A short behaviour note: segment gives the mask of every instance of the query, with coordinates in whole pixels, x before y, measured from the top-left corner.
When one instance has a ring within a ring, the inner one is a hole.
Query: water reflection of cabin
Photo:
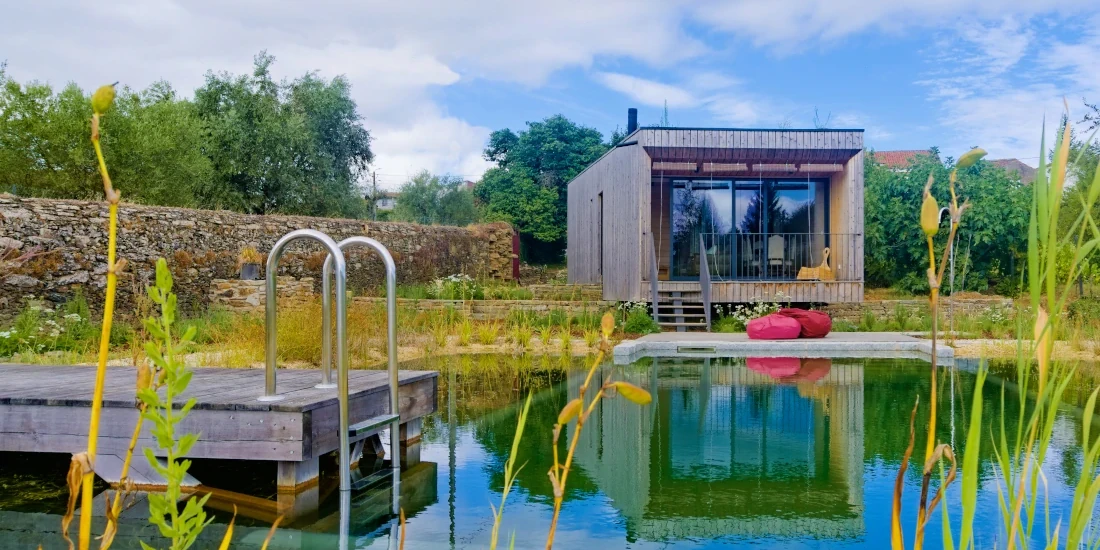
[[[861,302],[863,294],[863,130],[772,130],[634,127],[628,124],[628,135],[615,147],[571,181],[568,190],[568,274],[570,283],[602,284],[604,300],[647,300],[650,294],[650,261],[655,251],[660,292],[700,292],[700,256],[705,252],[710,274],[713,303],[745,302],[771,298],[780,292],[795,302]],[[803,269],[821,266],[826,247],[834,277],[812,277]]]
[[[615,379],[627,379],[652,391],[655,402],[644,409],[619,398],[603,402],[586,424],[578,450],[578,462],[624,517],[629,537],[655,541],[732,536],[813,536],[826,539],[841,539],[861,536],[865,530],[863,515],[863,366],[857,363],[840,365],[836,360],[818,380],[786,383],[745,367],[745,360],[728,358],[700,360],[662,360],[658,370],[615,372]],[[572,395],[582,379],[570,380]]]

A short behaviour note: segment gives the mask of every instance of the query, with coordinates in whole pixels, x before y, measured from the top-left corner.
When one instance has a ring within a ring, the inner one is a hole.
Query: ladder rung
[[[358,491],[379,484],[383,482],[392,480],[392,468],[388,467],[384,467],[369,474],[365,475],[358,474],[358,471],[353,471],[351,483],[352,489]]]
[[[354,438],[367,433],[399,419],[399,415],[393,414],[382,414],[349,426],[349,435]]]

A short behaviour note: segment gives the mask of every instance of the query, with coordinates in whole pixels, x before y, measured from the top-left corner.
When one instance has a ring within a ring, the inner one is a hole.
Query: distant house
[[[927,150],[894,150],[892,151],[874,151],[873,155],[875,162],[890,170],[898,172],[906,172],[918,157],[929,156],[930,152]]]
[[[398,192],[387,191],[380,194],[375,201],[375,205],[378,211],[393,211],[396,205],[396,201],[399,195]]]
[[[1015,158],[1009,159],[996,159],[988,161],[992,164],[1002,168],[1010,173],[1014,172],[1019,176],[1022,183],[1029,184],[1035,180],[1036,174],[1036,169]]]
[[[892,171],[899,172],[906,172],[913,163],[920,157],[926,157],[930,155],[929,150],[895,150],[891,151],[873,151],[875,162]],[[1022,183],[1029,184],[1034,181],[1036,174],[1036,169],[1015,158],[991,159],[988,162],[1005,170],[1010,173],[1015,173],[1019,176]]]
[[[860,302],[863,297],[863,130],[637,127],[636,111],[631,110],[625,139],[568,183],[568,281],[580,284],[602,284],[603,299],[628,301],[652,299],[690,301],[704,295],[716,304],[770,300],[801,302]],[[816,275],[827,253],[831,273],[822,278]]]

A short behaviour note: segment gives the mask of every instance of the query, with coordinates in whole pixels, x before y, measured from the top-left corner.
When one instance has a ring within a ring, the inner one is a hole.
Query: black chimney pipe
[[[626,132],[628,135],[638,129],[638,125],[637,118],[638,112],[636,108],[628,108],[628,117],[627,128]]]

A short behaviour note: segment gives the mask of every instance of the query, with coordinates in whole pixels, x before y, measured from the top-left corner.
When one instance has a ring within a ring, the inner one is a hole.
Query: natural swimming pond
[[[890,506],[895,477],[908,440],[908,416],[918,392],[924,402],[929,394],[929,364],[920,360],[822,359],[756,361],[742,358],[644,359],[630,366],[606,366],[596,376],[630,381],[653,392],[653,404],[642,408],[617,398],[597,406],[582,434],[556,537],[557,548],[714,548],[737,544],[787,548],[885,548],[889,543]],[[438,411],[425,422],[418,463],[407,466],[401,487],[407,519],[406,548],[486,548],[492,525],[490,505],[499,503],[503,473],[523,398],[532,391],[533,400],[518,462],[524,464],[504,512],[503,539],[515,533],[516,548],[543,548],[552,512],[552,492],[547,473],[552,463],[551,430],[558,413],[584,380],[584,359],[565,364],[554,358],[460,356],[429,359],[402,367],[440,370]],[[10,455],[0,461],[0,547],[65,547],[52,531],[64,506],[65,456],[56,462],[31,455]],[[1045,468],[1053,521],[1066,514],[1080,465],[1080,415],[1069,407],[1059,415]],[[964,369],[941,369],[938,431],[940,440],[962,446],[975,376]],[[294,519],[273,541],[272,548],[327,548],[336,546],[335,496],[322,482],[320,510]],[[388,486],[354,495],[351,548],[386,548],[390,533],[381,520],[388,506]],[[1003,547],[991,449],[983,446],[978,516],[979,547]],[[268,479],[231,464],[219,462],[195,465],[196,477],[209,484],[274,499]],[[997,368],[986,382],[984,427],[999,418],[1001,381],[1006,380],[1006,422],[1014,422],[1018,412],[1012,385]],[[252,517],[239,517],[238,548],[257,545],[266,531],[261,506],[253,504]],[[906,481],[905,515],[910,537],[920,481],[918,461],[913,460]],[[154,538],[153,528],[142,528],[142,504],[114,548],[132,548],[136,537]],[[941,515],[937,510],[928,527],[927,549],[940,547]],[[917,418],[917,442],[923,440],[928,409],[922,406]],[[1046,527],[1039,516],[1033,530],[1038,541]],[[219,537],[224,528],[211,526],[210,533]],[[218,522],[228,521],[227,513],[218,512]]]

